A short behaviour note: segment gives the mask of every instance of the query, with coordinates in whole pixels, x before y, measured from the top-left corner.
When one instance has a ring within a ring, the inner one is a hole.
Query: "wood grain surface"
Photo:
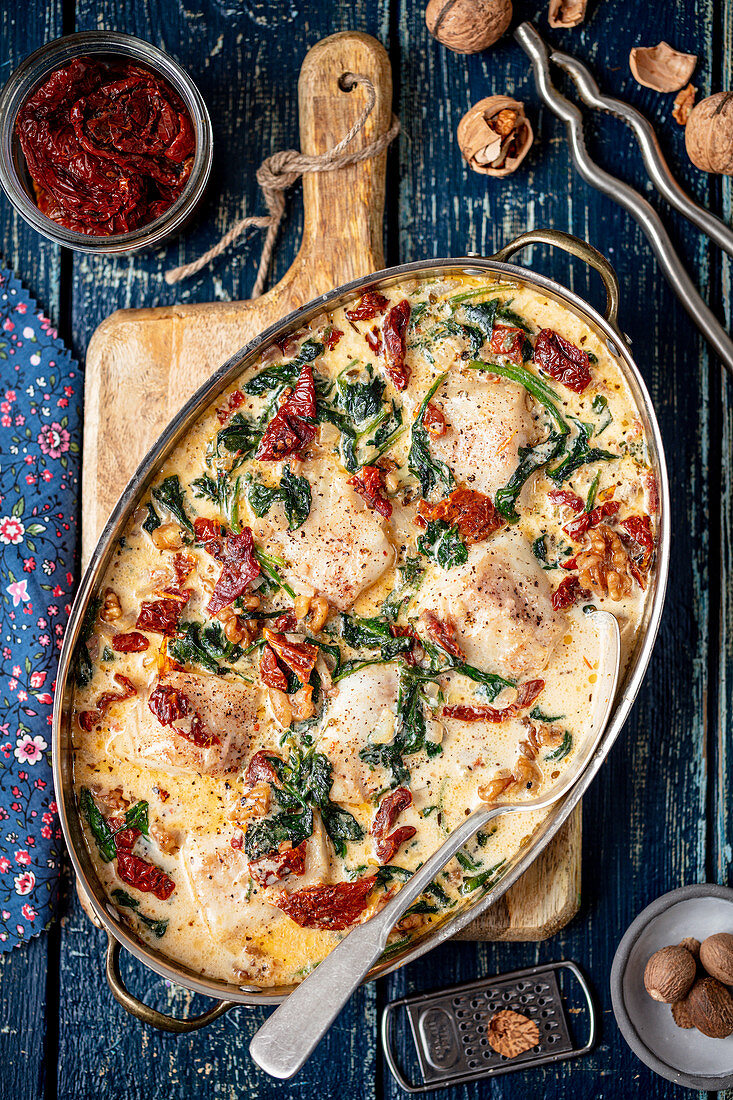
[[[254,281],[261,236],[253,234],[200,276],[176,289],[165,286],[161,271],[194,258],[244,213],[262,213],[254,172],[266,155],[298,144],[296,81],[306,50],[327,34],[355,27],[387,44],[394,76],[394,103],[404,128],[398,146],[388,155],[385,254],[388,264],[474,249],[490,252],[522,228],[546,225],[575,232],[604,250],[616,266],[622,283],[622,319],[658,412],[670,470],[674,529],[670,593],[655,654],[643,689],[612,755],[584,801],[583,898],[580,913],[558,936],[541,944],[451,942],[379,983],[360,989],[306,1069],[291,1083],[273,1083],[250,1064],[246,1044],[267,1010],[233,1012],[204,1032],[182,1039],[145,1031],[112,1001],[103,980],[103,937],[91,927],[70,890],[52,931],[0,958],[0,1096],[20,1100],[154,1100],[361,1097],[370,1100],[403,1098],[384,1065],[376,1038],[380,1009],[389,999],[549,960],[574,958],[590,977],[599,1009],[600,1037],[594,1052],[586,1058],[427,1096],[487,1100],[682,1099],[694,1094],[654,1075],[629,1051],[612,1017],[608,982],[611,960],[622,933],[640,909],[666,890],[698,880],[730,883],[733,852],[731,727],[733,714],[732,410],[730,385],[660,275],[642,233],[625,213],[584,185],[572,168],[562,127],[539,103],[524,57],[509,38],[487,53],[467,58],[446,52],[426,34],[421,4],[400,0],[201,0],[197,5],[164,0],[8,0],[0,6],[0,60],[4,76],[32,49],[62,32],[106,27],[140,35],[165,49],[193,73],[211,110],[216,135],[213,182],[194,226],[161,252],[128,258],[65,256],[19,221],[3,200],[0,230],[3,253],[61,328],[62,335],[83,359],[92,330],[114,309],[243,299]],[[629,48],[661,40],[701,56],[694,82],[702,95],[733,85],[730,6],[720,0],[668,0],[663,5],[589,0],[587,22],[575,30],[548,32],[545,5],[515,0],[516,18],[533,18],[552,43],[585,59],[604,88],[635,103],[657,127],[662,147],[680,181],[699,201],[731,220],[730,181],[705,176],[689,164],[668,97],[634,85],[626,66]],[[603,166],[639,188],[658,206],[690,272],[712,307],[731,326],[729,261],[651,192],[634,141],[619,122],[589,114],[588,147]],[[524,101],[537,138],[522,168],[508,180],[488,180],[466,170],[453,137],[460,116],[478,98],[507,92]],[[127,960],[124,972],[135,994],[178,1013],[203,1004]],[[597,280],[573,261],[538,250],[521,258],[599,304]],[[303,207],[296,188],[277,252],[273,283],[287,271],[300,243]],[[411,1039],[399,1032],[400,1056],[410,1063]]]

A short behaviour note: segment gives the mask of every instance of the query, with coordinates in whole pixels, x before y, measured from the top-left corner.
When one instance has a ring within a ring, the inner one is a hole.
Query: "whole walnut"
[[[429,0],[425,15],[428,30],[442,44],[457,53],[466,54],[478,53],[492,46],[507,30],[511,21],[513,12],[511,0]]]
[[[703,171],[720,174],[733,175],[733,92],[719,92],[700,101],[691,111],[687,120],[685,131],[685,142],[688,154],[692,162]]]

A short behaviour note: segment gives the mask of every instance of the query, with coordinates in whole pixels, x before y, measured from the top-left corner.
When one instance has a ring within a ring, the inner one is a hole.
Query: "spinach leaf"
[[[393,623],[397,621],[404,606],[409,602],[419,586],[425,571],[419,557],[408,557],[398,569],[399,584],[387,597],[381,607],[381,614],[386,622]]]
[[[425,700],[423,684],[428,678],[422,672],[403,666],[400,672],[397,706],[397,722],[393,742],[383,745],[370,745],[360,751],[360,758],[373,768],[379,765],[391,772],[391,786],[395,787],[409,782],[409,772],[402,757],[424,750],[429,757],[443,752],[440,745],[426,740],[426,724],[423,706]]]
[[[460,888],[460,893],[464,896],[479,888],[486,887],[492,884],[506,860],[501,860],[488,869],[474,876],[465,877]]]
[[[132,909],[139,909],[139,900],[134,898],[122,889],[116,888],[111,893],[112,897],[119,906]]]
[[[232,417],[227,425],[219,430],[216,437],[215,451],[217,455],[221,455],[222,448],[231,453],[238,453],[241,461],[248,458],[253,454],[259,444],[262,434],[261,427],[241,413],[238,412]]]
[[[148,836],[149,832],[148,816],[149,806],[147,801],[141,800],[136,803],[125,812],[124,826],[117,831],[122,831],[122,828],[134,828],[139,830],[143,835]]]
[[[88,788],[82,788],[80,794],[80,806],[89,826],[91,832],[97,844],[100,855],[104,862],[110,862],[115,859],[116,851],[114,840],[114,834],[109,827]]]
[[[479,360],[472,360],[466,365],[472,369],[487,371],[509,379],[520,384],[541,404],[548,410],[557,427],[557,433],[563,436],[569,435],[570,428],[557,408],[558,396],[552,388],[547,385],[543,379],[533,373],[523,366],[512,364],[485,363]]]
[[[252,481],[248,493],[248,501],[255,515],[261,518],[266,515],[274,502],[279,500],[283,503],[289,530],[294,531],[303,524],[308,517],[311,506],[311,487],[306,477],[293,474],[289,464],[284,467],[279,487],[269,487],[260,482]]]
[[[360,758],[372,769],[382,767],[391,774],[391,787],[393,788],[410,783],[410,774],[402,759],[402,753],[396,744],[376,745],[364,747],[359,753]]]
[[[105,662],[111,662],[116,660],[115,654],[109,647],[105,646],[102,652],[101,660]]]
[[[590,513],[593,509],[595,504],[600,478],[600,470],[593,480],[589,488],[584,509],[585,513]]]
[[[257,859],[277,850],[282,841],[290,841],[293,847],[297,847],[301,842],[311,836],[313,831],[313,810],[309,807],[304,807],[300,813],[282,812],[260,822],[251,821],[247,828],[244,839],[244,850],[250,859]]]
[[[404,882],[410,879],[414,872],[396,865],[385,864],[379,867],[375,874],[376,884],[385,887],[395,878],[402,880]]]
[[[504,688],[517,686],[514,683],[494,673],[483,671],[465,663],[458,662],[450,665],[443,671],[455,671],[480,685],[479,690],[480,695],[489,702],[493,702]]]
[[[161,938],[166,933],[169,922],[168,919],[155,919],[147,916],[141,913],[137,914],[139,921],[152,932],[157,938]]]
[[[468,560],[468,551],[456,528],[439,519],[429,521],[424,533],[418,537],[417,546],[420,553],[432,558],[445,570],[464,563]]]
[[[428,434],[424,425],[424,417],[428,403],[448,376],[446,372],[437,378],[424,396],[411,429],[411,444],[408,456],[408,468],[420,481],[422,495],[426,498],[438,483],[442,482],[447,490],[452,488],[455,482],[454,476],[447,464],[433,458],[430,451]]]
[[[459,336],[469,341],[469,354],[473,357],[477,356],[480,352],[484,342],[483,332],[478,327],[460,323],[451,318],[446,318],[439,322],[423,340],[416,341],[410,347],[422,347],[426,348],[435,343],[450,336]]]
[[[82,688],[92,681],[94,669],[87,644],[92,634],[98,613],[102,605],[102,598],[94,598],[90,602],[84,615],[77,644],[75,649],[73,661],[74,678],[77,686]]]
[[[407,651],[412,647],[413,641],[412,637],[395,637],[391,634],[388,623],[379,617],[365,618],[354,618],[343,612],[341,618],[341,624],[342,636],[347,645],[353,649],[379,649],[382,660],[387,661],[392,660],[400,654]]]
[[[508,521],[515,521],[519,518],[516,508],[516,503],[523,486],[532,474],[554,459],[562,451],[564,444],[564,437],[558,433],[552,432],[546,439],[532,446],[519,449],[520,462],[507,484],[498,490],[495,495],[494,504],[498,512]]]
[[[372,439],[366,441],[366,446],[375,446],[375,452],[365,464],[373,464],[377,457],[385,453],[404,432],[402,410],[393,399],[390,413],[380,424]]]
[[[488,301],[474,304],[463,304],[463,313],[470,324],[475,326],[480,332],[484,342],[491,340],[499,302],[497,298]]]
[[[547,475],[558,486],[568,479],[584,465],[602,461],[609,461],[617,459],[618,455],[596,448],[589,447],[589,440],[593,431],[593,425],[577,421],[578,432],[569,451],[565,455],[559,464],[552,469],[546,471]]]
[[[594,398],[592,404],[592,410],[600,417],[596,425],[594,434],[597,437],[612,423],[613,419],[606,397],[601,394],[597,394]]]
[[[192,621],[180,623],[179,636],[169,641],[168,651],[173,660],[184,666],[199,665],[214,674],[221,675],[230,670],[219,662],[236,663],[244,654],[240,646],[227,640],[221,623],[215,619],[205,623]]]
[[[541,563],[547,563],[547,555],[546,536],[542,534],[532,542],[532,551],[537,560]]]
[[[513,327],[519,328],[531,335],[533,331],[525,319],[515,312],[510,309],[508,305],[504,305],[497,308],[497,317],[508,324]]]
[[[273,365],[262,370],[252,377],[243,387],[244,392],[251,396],[259,396],[286,385],[292,385],[297,379],[300,373],[300,369],[307,363],[312,362],[324,352],[324,345],[309,338],[302,344],[296,357],[286,362]]]
[[[382,401],[386,385],[380,377],[371,377],[372,372],[368,367],[369,381],[346,382],[340,374],[337,380],[336,402],[353,424],[360,425],[378,415],[382,409]]]
[[[282,589],[294,600],[296,595],[294,589],[284,579],[279,572],[279,568],[284,568],[286,563],[280,558],[273,555],[268,555],[258,547],[255,547],[254,555],[260,566],[261,572],[269,583],[276,589]]]
[[[186,514],[184,497],[185,493],[182,489],[177,475],[168,475],[161,484],[152,489],[152,495],[158,502],[166,508],[181,526],[192,534],[194,533],[193,524]]]
[[[233,533],[238,533],[242,530],[239,518],[239,500],[242,478],[240,474],[234,477],[228,472],[217,470],[215,479],[206,473],[191,482],[192,491],[197,498],[206,498],[217,504]]]
[[[554,751],[544,756],[544,760],[549,761],[559,761],[569,754],[573,744],[573,737],[570,731],[566,729],[561,744]]]
[[[148,511],[148,515],[142,524],[142,529],[151,535],[154,530],[161,526],[161,520],[151,502],[146,502],[146,506]]]
[[[564,718],[564,715],[553,716],[549,716],[543,713],[540,708],[537,706],[530,711],[529,715],[530,719],[547,724],[551,724]]]

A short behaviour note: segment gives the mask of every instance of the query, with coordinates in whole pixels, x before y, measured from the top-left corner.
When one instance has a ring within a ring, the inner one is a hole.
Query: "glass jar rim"
[[[151,43],[123,32],[89,31],[66,35],[44,44],[24,59],[11,75],[0,92],[0,183],[17,211],[36,231],[57,243],[85,253],[108,254],[128,253],[152,246],[175,234],[187,219],[203,194],[210,174],[213,157],[213,131],[208,109],[193,79],[177,62]],[[104,55],[131,58],[150,68],[173,87],[184,101],[194,126],[196,145],[191,174],[179,198],[158,218],[130,232],[106,236],[94,236],[63,227],[41,212],[19,177],[16,155],[22,156],[14,126],[18,111],[44,78],[63,64],[87,54],[95,56]]]

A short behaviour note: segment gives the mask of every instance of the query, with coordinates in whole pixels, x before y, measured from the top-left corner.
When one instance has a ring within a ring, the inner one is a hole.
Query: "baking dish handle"
[[[543,229],[536,229],[524,232],[503,247],[491,258],[499,262],[505,262],[519,250],[533,244],[547,244],[556,246],[581,259],[595,269],[600,275],[605,287],[607,298],[605,318],[618,333],[619,283],[615,270],[607,258],[594,247],[581,239],[559,230]]]
[[[108,943],[106,957],[106,977],[112,993],[115,998],[129,1014],[144,1023],[161,1030],[178,1034],[184,1034],[204,1027],[237,1005],[236,1001],[218,1001],[214,1006],[198,1016],[182,1019],[167,1015],[145,1004],[132,995],[125,986],[121,975],[119,963],[120,945],[114,937],[108,934]]]

